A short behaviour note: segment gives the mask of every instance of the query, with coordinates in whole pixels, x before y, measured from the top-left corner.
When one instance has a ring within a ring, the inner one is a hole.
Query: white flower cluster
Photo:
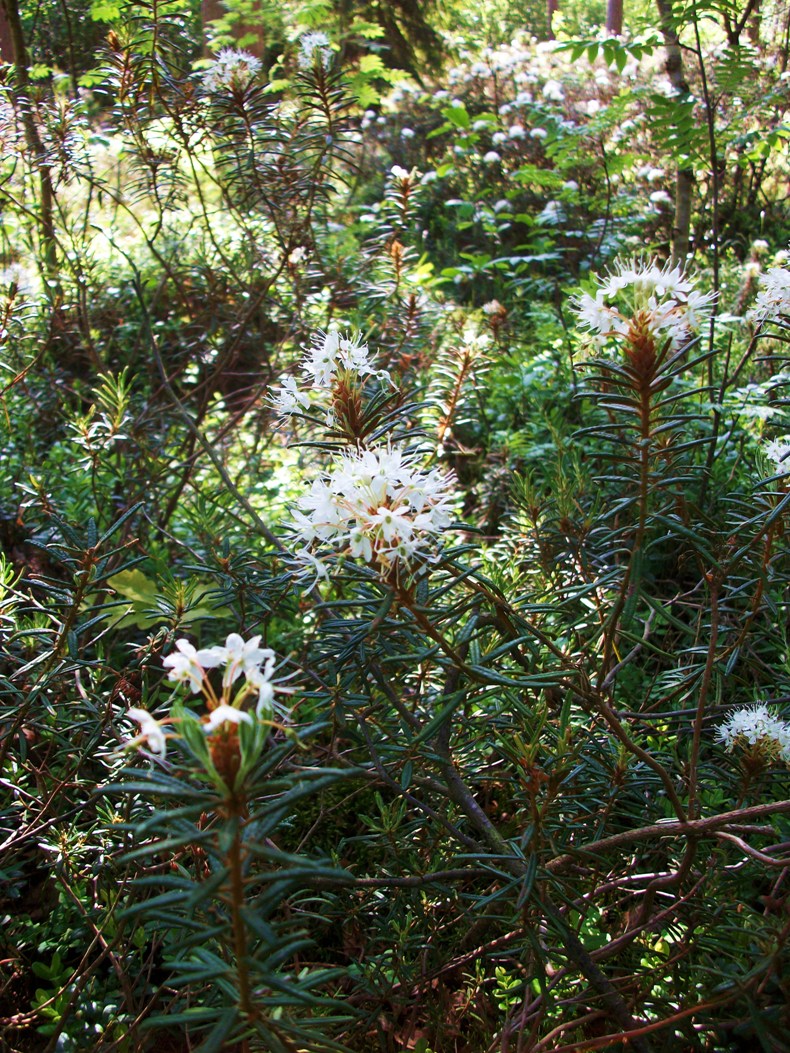
[[[321,557],[327,550],[349,554],[386,571],[397,565],[409,566],[417,560],[430,557],[436,546],[436,538],[452,521],[453,475],[436,469],[426,470],[421,467],[416,456],[391,446],[386,449],[341,453],[324,477],[314,482],[309,493],[300,500],[294,514],[298,538],[303,546],[296,555],[302,563],[311,567],[319,577],[326,577],[327,569]]]
[[[748,317],[756,322],[777,321],[781,319],[790,319],[790,269],[782,267],[773,267],[759,277],[759,288],[754,306],[748,313]]]
[[[305,382],[301,387],[293,376],[287,374],[280,377],[280,388],[272,397],[272,401],[280,416],[286,416],[312,410],[322,412],[330,426],[335,420],[333,406],[335,398],[335,384],[339,377],[346,379],[370,376],[390,381],[389,374],[384,370],[378,370],[371,364],[368,346],[357,336],[343,336],[335,331],[320,335],[307,350],[300,366]]]
[[[246,88],[249,84],[259,73],[262,67],[261,61],[250,53],[242,50],[226,47],[219,51],[215,62],[205,73],[203,81],[205,88],[211,91],[217,91],[228,89]]]
[[[329,68],[332,58],[329,37],[323,32],[318,31],[305,34],[301,39],[298,60],[299,67],[306,69],[311,68],[316,60],[316,51],[319,63],[325,69]]]
[[[576,300],[575,307],[581,325],[587,329],[594,343],[602,346],[608,338],[627,337],[637,317],[642,327],[647,329],[658,342],[670,341],[673,350],[683,346],[707,319],[715,295],[701,293],[695,289],[693,279],[688,278],[680,268],[667,264],[662,267],[652,261],[636,261],[630,265],[623,263],[606,279],[599,279],[600,285],[594,297],[585,292]]]
[[[790,436],[786,436],[767,442],[763,447],[763,452],[766,458],[772,462],[776,466],[775,475],[786,475],[790,470]]]
[[[732,713],[726,722],[718,727],[716,737],[724,743],[726,749],[731,752],[735,746],[758,746],[770,756],[790,764],[790,723],[778,718],[764,703],[751,707],[739,709]]]
[[[261,636],[255,636],[246,642],[238,633],[230,633],[224,645],[198,650],[186,639],[177,640],[175,651],[163,659],[163,665],[169,669],[168,680],[188,684],[194,694],[204,693],[211,706],[202,726],[207,735],[228,724],[253,723],[253,714],[239,707],[250,695],[258,695],[254,715],[260,720],[269,720],[274,711],[284,712],[284,708],[275,702],[275,692],[290,693],[289,689],[272,680],[276,659],[274,650],[259,647]],[[132,706],[126,714],[140,725],[140,734],[126,745],[145,744],[149,751],[162,759],[166,756],[166,721],[157,720],[146,710]],[[223,668],[222,695],[218,699],[206,677],[206,670]],[[236,689],[231,703],[231,690],[243,674],[245,684]]]
[[[36,294],[38,276],[22,262],[14,261],[7,267],[0,269],[0,296],[10,296],[12,286],[16,287],[16,296],[28,297]],[[0,141],[0,151],[3,145]]]
[[[390,170],[390,178],[394,184],[396,190],[402,191],[406,187],[410,187],[416,184],[420,180],[421,174],[415,167],[409,171],[398,165],[393,165]]]
[[[261,718],[271,712],[274,696],[274,686],[271,681],[275,663],[275,653],[269,648],[259,648],[261,636],[256,636],[245,642],[239,634],[233,632],[227,637],[225,646],[215,646],[197,651],[186,639],[176,640],[176,651],[162,660],[163,664],[170,669],[168,676],[170,680],[188,683],[193,693],[199,693],[204,690],[205,670],[219,667],[224,669],[222,681],[223,690],[230,688],[243,673],[247,688],[246,695],[257,691],[258,697],[256,715]]]

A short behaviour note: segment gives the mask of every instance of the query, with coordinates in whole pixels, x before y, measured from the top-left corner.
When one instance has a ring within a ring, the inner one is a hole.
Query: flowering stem
[[[617,654],[616,645],[618,624],[630,592],[635,585],[632,581],[637,556],[642,551],[648,516],[650,484],[650,464],[652,429],[652,401],[651,382],[655,374],[654,369],[646,370],[639,378],[639,409],[640,421],[638,513],[636,530],[623,580],[613,608],[604,625],[603,651],[596,690],[600,691],[608,675],[612,654]]]
[[[474,347],[466,346],[456,360],[456,378],[452,389],[446,401],[444,409],[439,421],[437,441],[439,446],[443,445],[448,431],[451,429],[461,396],[463,387],[475,361]]]
[[[715,573],[710,579],[710,605],[711,613],[710,636],[706,662],[700,686],[700,691],[693,731],[693,735],[688,775],[688,810],[690,818],[695,818],[697,811],[697,769],[702,736],[702,726],[716,658],[719,629],[719,612],[718,603],[721,580]]]
[[[239,1007],[243,1016],[249,1021],[255,1014],[252,997],[247,959],[247,933],[242,911],[245,899],[243,863],[242,831],[246,808],[245,803],[233,794],[226,801],[229,821],[235,824],[232,841],[226,859],[229,875],[230,906],[233,937],[233,947],[239,996]],[[248,1042],[244,1040],[241,1048],[243,1053],[248,1053],[249,1049]]]

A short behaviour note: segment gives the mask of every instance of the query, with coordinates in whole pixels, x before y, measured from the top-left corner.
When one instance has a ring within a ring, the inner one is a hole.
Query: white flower
[[[203,723],[203,729],[206,734],[211,734],[226,723],[238,725],[243,722],[252,723],[252,718],[249,713],[240,710],[232,706],[225,704],[221,704],[209,713],[208,720]]]
[[[500,154],[495,151],[491,150],[486,153],[483,158],[484,163],[489,164],[493,164],[497,163],[502,160]]]
[[[245,88],[258,74],[262,67],[261,61],[250,53],[232,48],[227,47],[220,50],[214,63],[205,73],[203,81],[205,87],[209,90],[215,91],[228,88]]]
[[[214,654],[214,650],[205,650],[197,651],[191,643],[185,639],[176,640],[176,652],[170,654],[163,659],[163,665],[170,668],[168,679],[179,682],[188,682],[193,693],[199,693],[202,689],[205,669],[214,667],[219,663]]]
[[[256,705],[256,714],[259,719],[270,715],[273,709],[275,688],[267,674],[263,671],[258,670],[248,677],[248,682],[258,693],[258,699]]]
[[[556,225],[565,221],[566,213],[560,201],[552,200],[547,203],[539,215],[536,217],[537,221],[547,225]]]
[[[329,38],[325,33],[318,31],[305,34],[300,41],[300,51],[298,59],[298,63],[301,68],[311,68],[316,60],[316,51],[318,55],[318,62],[326,69],[331,61],[332,57]]]
[[[714,295],[700,293],[694,287],[694,282],[679,268],[667,264],[662,267],[655,262],[638,260],[631,263],[619,263],[613,273],[599,281],[600,286],[594,298],[585,293],[576,300],[575,307],[581,325],[589,331],[595,343],[602,344],[605,337],[628,336],[632,325],[651,334],[657,343],[669,342],[674,351],[683,346],[708,318]]]
[[[405,505],[394,509],[384,506],[379,507],[377,511],[369,515],[369,524],[373,527],[380,527],[379,533],[385,542],[391,542],[396,538],[404,537],[409,540],[413,532],[413,523],[409,516],[409,507]]]
[[[451,502],[454,478],[436,469],[428,471],[422,469],[416,456],[394,447],[385,449],[343,453],[338,455],[330,471],[313,483],[310,492],[300,500],[294,515],[297,537],[304,546],[299,555],[300,561],[309,564],[319,577],[326,577],[326,567],[310,550],[310,546],[347,553],[368,563],[387,569],[397,562],[410,564],[417,555],[429,557],[436,544],[436,538],[452,521]]]
[[[308,254],[308,249],[304,246],[297,246],[288,254],[288,263],[294,266],[298,265]]]
[[[576,304],[576,311],[580,324],[586,328],[592,333],[604,336],[610,336],[618,334],[624,335],[627,331],[627,321],[613,308],[606,306],[603,301],[604,295],[603,290],[598,290],[594,299],[588,293],[583,293],[579,298]]]
[[[644,297],[654,295],[662,296],[668,294],[685,299],[693,287],[693,281],[687,278],[679,266],[672,267],[669,263],[660,268],[657,263],[651,262],[636,261],[632,264],[618,263],[617,270],[602,284],[606,296],[613,296],[629,287],[637,295]]]
[[[564,90],[561,84],[556,80],[550,79],[545,82],[542,91],[542,95],[546,100],[551,101],[560,102],[564,100],[565,96]]]
[[[360,557],[366,562],[371,563],[373,558],[373,551],[371,538],[367,535],[361,527],[357,526],[350,530],[349,535],[349,548],[350,552],[353,557]]]
[[[295,377],[285,374],[280,379],[281,388],[271,396],[271,400],[279,415],[284,416],[296,413],[310,408],[310,398],[309,393],[298,388]]]
[[[770,755],[790,764],[790,724],[780,719],[764,703],[734,711],[726,722],[718,727],[715,738],[723,742],[728,752],[732,751],[737,744],[742,747],[758,745]]]
[[[128,717],[140,724],[140,733],[135,739],[131,740],[130,745],[134,745],[144,743],[150,752],[164,759],[166,752],[166,736],[160,723],[147,710],[131,707],[127,712]]]
[[[0,269],[0,289],[3,295],[10,295],[10,287],[14,285],[18,296],[28,297],[34,294],[36,290],[36,277],[24,262],[11,262],[8,267]],[[0,127],[0,152],[2,149],[2,131]],[[2,121],[2,109],[0,109],[0,125]],[[4,152],[8,154],[9,150]]]
[[[765,444],[763,448],[763,452],[766,457],[773,462],[776,467],[776,475],[786,475],[790,470],[790,436],[785,436],[780,439],[773,440]]]
[[[314,345],[310,361],[305,364],[305,371],[313,376],[314,386],[325,386],[331,383],[335,373],[339,369],[356,373],[361,376],[372,375],[389,379],[389,375],[384,371],[375,369],[370,362],[368,345],[357,335],[343,336],[337,332],[331,332],[325,336],[323,340]]]
[[[710,307],[714,297],[708,294],[704,294],[693,288],[686,296],[684,318],[688,327],[694,331],[699,331],[708,320],[710,316]]]
[[[307,546],[293,553],[297,563],[301,564],[303,568],[311,570],[315,576],[312,582],[308,587],[308,591],[316,586],[319,580],[328,580],[328,568],[324,561],[311,552]]]
[[[211,655],[214,665],[224,667],[223,687],[230,687],[243,673],[249,679],[250,674],[258,672],[264,662],[270,673],[275,661],[275,655],[271,649],[258,647],[262,636],[256,636],[245,642],[238,633],[232,633],[227,637],[225,646],[213,646],[207,653]]]
[[[408,127],[403,127],[400,132],[400,138],[407,140],[414,138],[416,134],[414,130]]]
[[[374,377],[386,382],[391,382],[388,371],[376,369],[370,360],[368,345],[357,335],[343,335],[335,330],[325,334],[319,334],[303,358],[301,367],[306,386],[299,386],[294,378],[288,375],[281,377],[281,388],[271,396],[271,402],[281,416],[290,415],[312,407],[323,412],[329,425],[335,422],[334,405],[334,387],[339,372],[357,378]]]
[[[289,714],[289,706],[276,701],[276,694],[283,694],[289,695],[293,693],[293,689],[272,681],[273,664],[267,664],[264,669],[251,672],[247,678],[247,683],[257,694],[255,713],[259,720],[270,720],[275,713],[281,720],[287,718]]]
[[[754,307],[748,312],[748,317],[758,322],[777,321],[790,317],[790,269],[782,267],[772,267],[759,278],[759,289]]]
[[[548,133],[544,128],[540,127],[534,127],[529,133],[531,138],[538,140],[543,140],[547,137]]]

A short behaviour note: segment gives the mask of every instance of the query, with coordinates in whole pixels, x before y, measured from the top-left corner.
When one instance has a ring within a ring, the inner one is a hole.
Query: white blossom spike
[[[294,523],[301,548],[298,558],[320,577],[325,577],[326,567],[321,557],[328,552],[345,553],[386,570],[396,564],[409,565],[419,558],[430,558],[438,546],[440,534],[452,523],[454,477],[437,469],[425,470],[420,465],[418,457],[394,446],[385,449],[354,451],[337,455],[330,469],[313,484],[294,512]]]

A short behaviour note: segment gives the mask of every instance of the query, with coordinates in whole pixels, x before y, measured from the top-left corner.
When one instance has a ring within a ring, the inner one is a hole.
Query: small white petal
[[[225,723],[229,723],[237,725],[243,722],[252,723],[252,718],[249,713],[240,710],[226,704],[222,704],[210,712],[208,720],[204,723],[203,727],[206,734],[210,734],[216,730]]]

